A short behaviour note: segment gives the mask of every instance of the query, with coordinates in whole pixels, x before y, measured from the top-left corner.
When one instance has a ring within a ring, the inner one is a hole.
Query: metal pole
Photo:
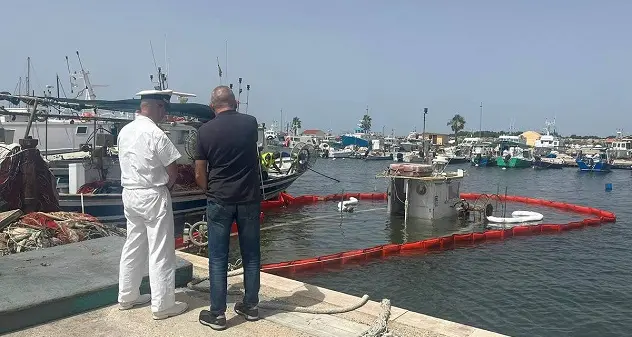
[[[36,99],[32,108],[25,132],[24,137],[22,138],[27,139],[31,129],[32,124],[35,119],[35,115],[37,110],[38,104],[38,103],[37,99]]]
[[[503,218],[506,217],[506,209],[507,201],[506,196],[507,198],[507,192],[508,188],[506,185],[505,190],[504,201],[503,214]]]
[[[479,138],[482,137],[482,122],[483,108],[483,104],[481,101],[480,108],[479,125]]]
[[[428,111],[428,109],[427,107],[423,109],[423,125],[422,138],[422,142],[424,158],[421,158],[425,161],[423,162],[427,161],[425,160],[428,156],[427,155],[426,136],[425,133],[426,119],[426,115]]]

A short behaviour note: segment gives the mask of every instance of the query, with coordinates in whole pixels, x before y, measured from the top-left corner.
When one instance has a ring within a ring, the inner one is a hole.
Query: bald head
[[[212,91],[211,98],[210,107],[214,110],[216,114],[231,110],[237,110],[237,102],[234,94],[232,90],[227,86],[218,86]]]

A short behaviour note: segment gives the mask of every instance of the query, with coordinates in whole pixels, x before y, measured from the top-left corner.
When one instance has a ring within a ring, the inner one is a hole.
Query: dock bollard
[[[612,191],[612,183],[606,183],[605,186],[605,191]]]

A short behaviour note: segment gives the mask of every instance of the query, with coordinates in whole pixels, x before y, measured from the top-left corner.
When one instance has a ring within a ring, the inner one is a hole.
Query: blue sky
[[[196,101],[206,103],[211,89],[219,84],[216,56],[225,68],[225,41],[228,41],[228,69],[223,69],[234,84],[239,76],[252,86],[249,112],[265,123],[280,119],[282,108],[286,121],[297,115],[305,128],[352,130],[369,105],[374,130],[405,134],[422,126],[421,109],[428,106],[427,131],[448,132],[447,121],[457,112],[465,117],[468,131],[479,129],[479,103],[484,102],[483,130],[507,130],[512,121],[516,129],[542,129],[545,119],[556,117],[560,133],[609,135],[620,129],[632,134],[632,124],[627,117],[632,106],[631,59],[632,1],[549,0],[515,1],[492,0],[412,1],[405,0],[239,1],[122,1],[35,0],[3,2],[3,46],[0,55],[0,90],[14,91],[20,76],[25,76],[27,55],[33,60],[32,83],[36,90],[55,83],[55,73],[62,75],[64,88],[69,89],[65,58],[68,54],[75,69],[79,69],[74,51],[79,50],[85,67],[90,71],[93,84],[108,84],[96,91],[101,99],[129,98],[139,90],[150,88],[149,74],[155,72],[149,43],[151,39],[159,65],[164,65],[164,42],[166,33],[171,89],[196,93]]]

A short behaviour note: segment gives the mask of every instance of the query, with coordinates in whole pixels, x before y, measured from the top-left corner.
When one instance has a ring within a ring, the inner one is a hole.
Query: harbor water
[[[560,201],[595,207],[615,212],[617,223],[559,234],[521,237],[424,255],[400,256],[358,264],[352,264],[332,270],[303,272],[292,275],[295,279],[355,295],[370,294],[373,299],[389,298],[394,305],[429,315],[514,336],[628,336],[632,330],[632,254],[630,221],[632,217],[629,201],[632,197],[632,171],[614,171],[608,174],[581,174],[574,168],[538,171],[531,169],[478,168],[463,164],[451,167],[467,169],[466,177],[461,184],[461,192],[496,193],[526,196]],[[405,226],[402,218],[388,215],[384,201],[361,201],[353,213],[339,213],[334,202],[320,203],[301,207],[267,211],[262,233],[262,254],[263,264],[310,257],[389,243],[401,243],[460,232],[465,233],[483,228],[453,221],[428,222],[409,220]],[[288,193],[295,195],[385,191],[387,182],[374,176],[388,166],[388,161],[368,162],[350,159],[322,160],[313,167],[317,171],[341,181],[336,182],[309,171],[293,184]],[[559,223],[582,219],[579,215],[528,205],[507,205],[509,212],[518,209],[539,211],[545,215],[544,223]],[[238,258],[238,242],[235,237],[231,242],[231,260]],[[612,183],[612,191],[605,191],[604,185]]]

